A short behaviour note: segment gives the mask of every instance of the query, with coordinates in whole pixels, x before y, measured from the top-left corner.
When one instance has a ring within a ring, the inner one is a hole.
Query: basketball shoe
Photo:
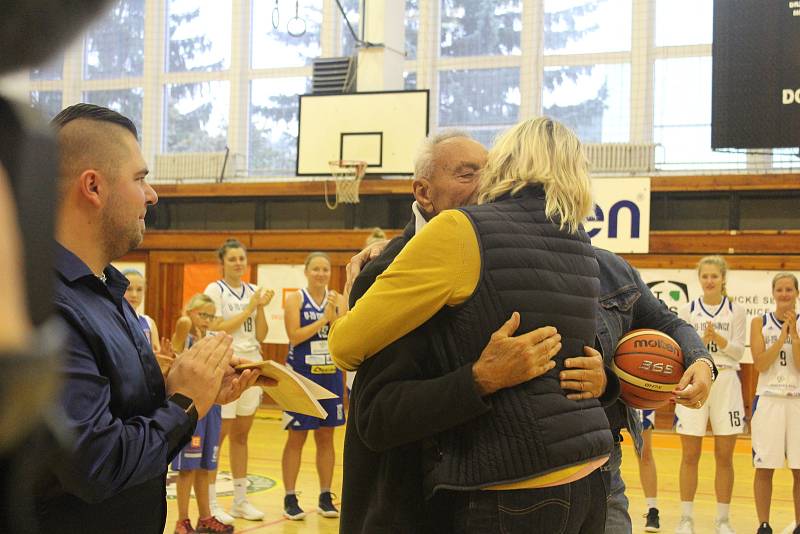
[[[232,525],[236,519],[229,514],[220,506],[214,503],[210,505],[210,509],[212,516],[213,516],[222,523],[226,525]]]
[[[324,517],[329,518],[335,518],[339,517],[339,513],[338,509],[334,506],[333,501],[333,494],[330,492],[324,492],[319,495],[318,508],[318,513]]]
[[[304,519],[305,513],[303,509],[299,505],[296,494],[287,494],[284,498],[284,517],[290,520],[296,521]]]
[[[773,534],[773,531],[769,523],[765,522],[760,525],[758,529],[757,534]]]
[[[694,534],[693,520],[692,517],[682,516],[679,525],[676,530],[674,534]]]
[[[660,532],[660,527],[659,512],[657,508],[650,508],[647,514],[643,515],[646,519],[645,532]]]
[[[234,502],[231,509],[230,515],[252,521],[263,521],[264,513],[259,510],[246,500],[239,502]]]
[[[198,520],[196,531],[199,534],[232,534],[235,528],[231,525],[225,525],[212,515],[212,516],[206,518],[202,518]]]
[[[731,525],[728,518],[723,519],[717,519],[715,522],[715,534],[735,534],[735,532]]]
[[[188,518],[177,522],[175,527],[174,534],[195,534],[197,531],[193,528],[189,519]]]

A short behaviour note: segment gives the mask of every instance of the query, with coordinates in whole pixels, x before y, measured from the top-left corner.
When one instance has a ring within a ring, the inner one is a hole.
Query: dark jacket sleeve
[[[364,363],[358,370],[353,389],[353,403],[350,416],[354,418],[359,435],[368,448],[380,451],[421,440],[464,423],[489,410],[491,405],[485,403],[475,388],[471,365],[466,365],[454,371],[439,377],[426,377],[425,364],[433,359],[425,328],[421,327],[390,345]]]
[[[67,328],[67,350],[64,361],[61,403],[65,416],[61,423],[74,439],[70,455],[71,460],[56,467],[56,473],[65,490],[88,502],[99,502],[124,490],[164,474],[170,459],[191,437],[197,421],[174,403],[166,402],[149,413],[123,420],[113,415],[109,405],[111,396],[109,379],[99,369],[90,344],[73,322],[78,319],[61,309]]]
[[[656,297],[642,279],[637,270],[629,266],[632,275],[641,294],[634,306],[632,329],[651,328],[665,333],[674,339],[680,345],[684,358],[684,364],[687,368],[697,359],[701,357],[710,357],[704,344],[695,331],[693,327],[681,319],[667,308],[665,304]]]
[[[605,390],[598,399],[602,407],[607,408],[616,402],[620,394],[620,383],[618,377],[609,366],[604,365],[604,370],[607,381],[606,389]]]

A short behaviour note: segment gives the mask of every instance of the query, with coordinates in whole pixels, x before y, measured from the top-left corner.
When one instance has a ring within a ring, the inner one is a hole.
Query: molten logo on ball
[[[672,353],[676,353],[680,350],[673,341],[671,342],[661,339],[654,339],[638,339],[634,340],[634,348],[657,348]]]

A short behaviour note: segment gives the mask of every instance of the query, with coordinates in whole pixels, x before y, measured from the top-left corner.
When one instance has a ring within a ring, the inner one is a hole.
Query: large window
[[[167,68],[171,72],[196,71],[214,71],[225,70],[230,66],[231,48],[231,0],[215,0],[211,2],[200,0],[168,0],[167,8],[168,34]]]
[[[630,64],[602,64],[598,65],[547,67],[544,73],[542,109],[544,114],[562,122],[574,130],[584,142],[592,143],[627,142],[629,138],[630,110]]]
[[[383,34],[401,42],[385,51],[402,73],[373,72],[373,80],[391,80],[391,89],[430,89],[430,130],[461,127],[489,146],[497,134],[522,119],[545,114],[565,123],[586,143],[655,143],[658,171],[722,171],[773,168],[789,170],[800,167],[797,149],[776,150],[760,156],[714,151],[710,147],[712,0],[403,0],[398,2],[406,16]],[[131,117],[139,130],[144,155],[151,165],[156,154],[231,150],[246,166],[231,179],[284,179],[294,177],[299,94],[310,92],[314,58],[357,54],[361,52],[339,9],[340,2],[358,38],[364,23],[381,24],[364,0],[117,0],[84,34],[54,59],[30,71],[29,90],[31,104],[49,119],[64,106],[83,101],[107,106]],[[370,49],[371,57],[360,64],[370,66],[378,55]]]
[[[123,0],[113,6],[111,10],[91,27],[86,36],[84,47],[85,79],[101,79],[142,76],[144,63],[144,0]]]
[[[729,152],[716,152],[711,149],[711,57],[690,57],[657,60],[655,66],[654,121],[654,140],[660,147],[657,161],[663,170],[744,167],[746,158],[744,154]]]
[[[298,111],[298,95],[309,91],[309,80],[305,78],[289,78],[285,79],[268,79],[252,80],[251,87],[249,142],[249,165],[250,175],[288,175],[294,173],[297,147]]]
[[[544,52],[549,55],[558,54],[586,54],[604,52],[626,51],[631,49],[632,8],[630,0],[544,0]]]
[[[252,68],[257,69],[302,66],[310,64],[313,59],[321,55],[321,41],[322,10],[319,1],[309,0],[297,3],[297,10],[280,9],[273,0],[253,0],[252,36]]]
[[[656,46],[672,46],[702,44],[711,44],[712,40],[713,20],[713,0],[656,0]]]
[[[224,150],[227,144],[227,135],[229,104],[229,82],[215,81],[211,82],[167,85],[165,99],[165,115],[164,119],[166,132],[164,147],[166,152],[203,152]]]
[[[479,140],[488,146],[498,132],[517,122],[519,117],[520,97],[519,70],[512,68],[501,69],[461,70],[446,71],[440,72],[439,125],[445,127],[456,127],[469,131]]]
[[[521,0],[441,0],[441,14],[440,47],[442,56],[516,55],[521,54],[520,43],[522,4]]]

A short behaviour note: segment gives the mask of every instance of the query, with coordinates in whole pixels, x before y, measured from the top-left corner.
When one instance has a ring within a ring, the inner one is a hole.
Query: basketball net
[[[325,202],[327,207],[332,210],[336,209],[339,203],[348,204],[352,204],[359,203],[359,191],[360,183],[365,174],[367,166],[367,162],[355,160],[333,160],[328,163],[336,185],[335,197],[332,203],[329,199],[327,179],[324,184]]]

